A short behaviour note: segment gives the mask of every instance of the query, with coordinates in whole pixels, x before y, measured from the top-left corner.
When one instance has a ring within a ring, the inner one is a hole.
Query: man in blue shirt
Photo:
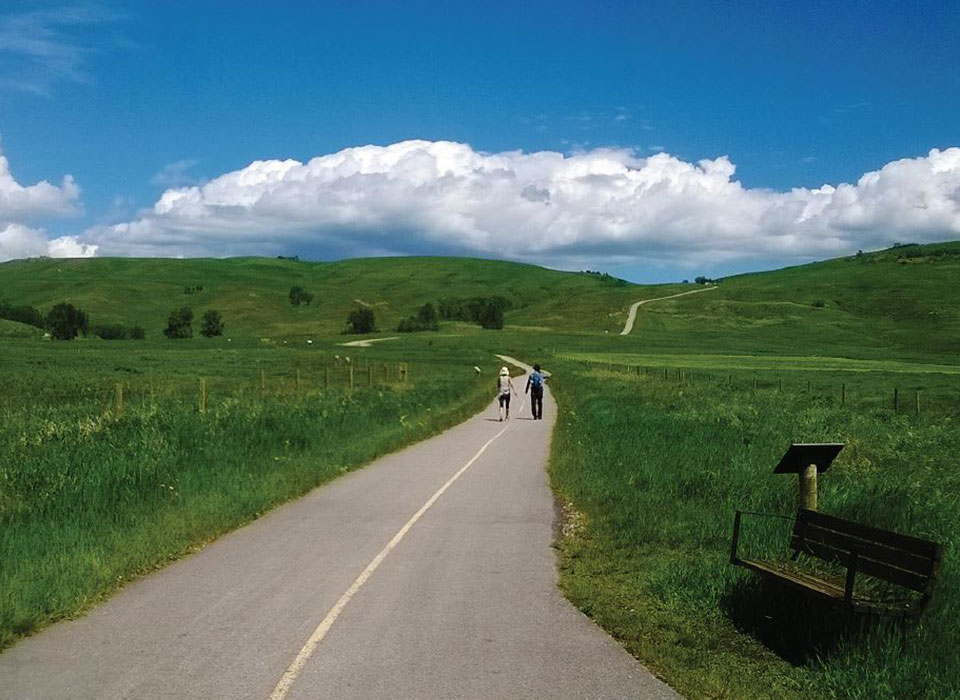
[[[531,397],[531,406],[534,420],[542,420],[543,400],[543,395],[545,378],[541,371],[539,364],[534,364],[533,371],[529,376],[526,386],[525,393],[530,393]]]

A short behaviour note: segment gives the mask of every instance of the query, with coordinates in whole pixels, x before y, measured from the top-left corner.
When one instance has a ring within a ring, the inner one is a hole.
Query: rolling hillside
[[[500,295],[512,301],[505,320],[509,329],[573,337],[551,343],[590,351],[855,357],[953,362],[960,340],[960,242],[926,246],[910,245],[862,255],[720,280],[718,291],[658,302],[642,307],[631,336],[617,336],[632,302],[691,289],[693,285],[638,286],[595,274],[561,272],[519,263],[458,258],[378,258],[319,263],[267,258],[26,260],[0,264],[0,298],[46,310],[59,301],[69,301],[89,312],[92,324],[120,322],[145,326],[149,338],[159,338],[170,310],[187,305],[198,315],[210,307],[222,311],[229,335],[242,338],[305,338],[340,334],[348,313],[360,304],[373,307],[381,330],[392,333],[398,322],[428,300]],[[311,306],[293,307],[286,296],[292,285],[300,285],[317,295]],[[473,327],[460,324],[456,333],[473,333]]]
[[[456,258],[359,259],[330,263],[312,263],[281,259],[237,258],[176,260],[170,259],[36,259],[0,264],[0,297],[16,304],[31,304],[43,310],[66,300],[88,311],[92,323],[140,323],[153,338],[161,332],[171,309],[189,305],[198,315],[210,307],[221,311],[231,335],[287,337],[339,334],[350,311],[363,304],[374,308],[380,329],[392,331],[401,319],[414,313],[418,305],[445,297],[505,296],[513,305],[506,323],[554,327],[558,330],[596,331],[617,328],[617,323],[606,314],[635,300],[638,286],[594,274],[561,272],[517,263]],[[313,304],[294,308],[286,295],[295,284],[316,294]]]

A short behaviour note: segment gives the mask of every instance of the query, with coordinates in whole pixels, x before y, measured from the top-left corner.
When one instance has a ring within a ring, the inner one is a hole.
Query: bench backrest
[[[869,526],[810,510],[799,509],[795,523],[791,543],[793,549],[829,562],[847,565],[852,561],[851,553],[856,552],[856,571],[881,579],[927,594],[938,569],[941,557],[941,546],[934,542]]]

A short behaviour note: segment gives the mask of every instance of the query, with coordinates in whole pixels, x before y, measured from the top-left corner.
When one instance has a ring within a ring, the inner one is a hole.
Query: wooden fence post
[[[817,468],[815,464],[811,464],[800,470],[800,507],[805,509],[817,511]]]
[[[845,389],[845,383],[841,383],[841,406],[845,406],[845,398],[846,394]]]
[[[123,387],[122,383],[116,383],[115,388],[115,408],[118,414],[122,411],[123,407]]]
[[[780,377],[778,377],[778,391],[782,393],[783,389],[782,378]]]
[[[349,388],[352,392],[354,388],[354,370],[352,364],[349,368]]]
[[[898,388],[894,388],[893,399],[893,411],[898,414],[899,392]]]
[[[755,376],[753,380],[753,389],[755,392],[758,388],[758,378]]]
[[[921,415],[920,414],[920,391],[918,390],[915,394],[915,411],[917,416]]]
[[[205,412],[206,404],[206,379],[201,377],[200,382],[200,391],[199,410],[201,413]]]

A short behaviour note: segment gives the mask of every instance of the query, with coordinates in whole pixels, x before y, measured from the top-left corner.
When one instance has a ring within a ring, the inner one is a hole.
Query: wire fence
[[[413,386],[415,371],[408,362],[334,361],[319,367],[279,369],[256,369],[229,375],[209,373],[192,376],[154,376],[133,373],[129,378],[72,383],[67,381],[8,382],[0,386],[0,400],[8,408],[26,408],[44,405],[95,405],[107,409],[120,410],[133,403],[164,400],[195,401],[198,409],[204,411],[209,402],[227,397],[236,398],[272,397],[276,399],[291,400],[329,392],[347,393],[364,389]]]
[[[780,394],[803,395],[814,401],[852,409],[914,415],[960,416],[960,378],[952,375],[903,375],[893,379],[889,373],[878,378],[868,373],[844,373],[832,370],[783,372],[769,371],[753,371],[692,370],[681,367],[630,365],[580,361],[582,368],[609,372],[622,377],[680,387],[706,385],[731,394],[746,391],[761,394]]]

